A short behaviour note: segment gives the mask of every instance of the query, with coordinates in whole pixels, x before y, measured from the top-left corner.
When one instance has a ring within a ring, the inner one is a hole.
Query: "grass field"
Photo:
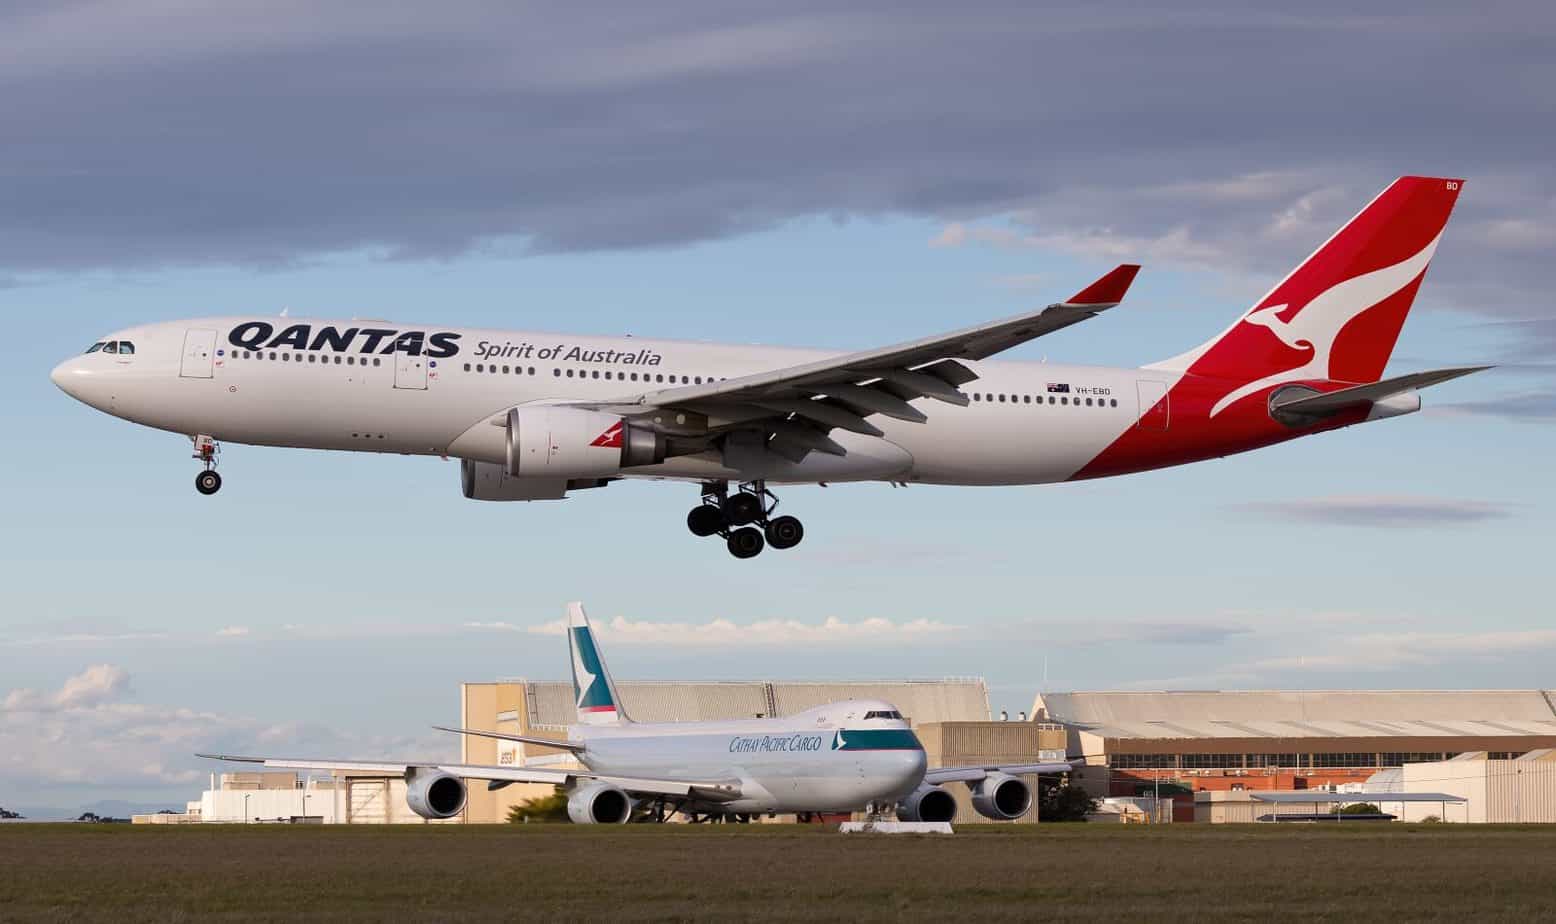
[[[631,826],[351,827],[53,825],[0,825],[0,920],[115,921],[146,920],[512,920],[938,919],[942,920],[1263,918],[1521,920],[1556,918],[1556,827],[1362,825],[1338,828],[1187,825],[1140,827],[1071,825],[963,827],[953,836],[844,835],[810,826]]]

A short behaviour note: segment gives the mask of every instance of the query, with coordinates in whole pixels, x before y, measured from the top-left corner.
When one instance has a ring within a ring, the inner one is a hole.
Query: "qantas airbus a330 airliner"
[[[850,353],[656,340],[401,325],[377,321],[223,317],[150,324],[113,333],[53,370],[52,378],[66,393],[106,413],[193,438],[200,493],[216,493],[218,441],[293,447],[458,457],[464,496],[481,500],[544,500],[629,477],[699,482],[702,500],[687,515],[696,536],[720,535],[737,558],[796,545],[804,535],[799,519],[778,515],[769,485],[858,481],[967,485],[1037,484],[1118,475],[1213,458],[1420,409],[1419,389],[1486,367],[1459,367],[1380,379],[1462,185],[1454,178],[1403,177],[1387,188],[1225,331],[1186,354],[1135,369],[988,360],[997,353],[1097,315],[1121,302],[1139,267],[1121,265],[1071,298],[1025,314],[882,348]]]

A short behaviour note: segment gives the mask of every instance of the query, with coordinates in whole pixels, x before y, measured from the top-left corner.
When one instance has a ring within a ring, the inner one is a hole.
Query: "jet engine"
[[[622,824],[630,819],[633,800],[620,788],[605,782],[589,782],[575,789],[568,798],[568,815],[572,822],[580,824]]]
[[[617,474],[621,469],[658,464],[667,457],[667,444],[664,435],[611,414],[578,408],[550,406],[527,406],[508,410],[506,429],[506,474],[519,478],[578,479],[601,478]]]
[[[896,815],[899,820],[910,822],[950,822],[956,814],[956,804],[954,796],[948,791],[938,786],[930,785],[921,785],[897,804]]]
[[[996,820],[1010,820],[1021,816],[1031,808],[1032,794],[1030,787],[1018,778],[1003,773],[991,773],[971,788],[973,806],[982,816]]]
[[[413,769],[408,776],[406,801],[411,810],[423,818],[432,819],[446,819],[455,816],[463,809],[466,799],[466,785],[462,779],[440,771],[428,769]]]

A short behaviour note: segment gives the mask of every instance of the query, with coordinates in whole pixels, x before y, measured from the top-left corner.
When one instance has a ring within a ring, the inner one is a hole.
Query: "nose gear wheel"
[[[222,479],[216,469],[220,448],[219,443],[212,437],[201,433],[192,437],[194,449],[193,457],[203,463],[203,470],[196,475],[195,482],[196,490],[203,495],[213,495],[221,489]]]

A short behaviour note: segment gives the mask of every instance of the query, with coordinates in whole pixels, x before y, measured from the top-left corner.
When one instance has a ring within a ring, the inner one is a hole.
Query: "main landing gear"
[[[765,482],[760,480],[740,485],[736,493],[730,494],[726,482],[712,482],[703,485],[702,502],[688,513],[687,524],[691,532],[699,537],[724,536],[729,553],[740,559],[753,558],[769,545],[777,549],[787,549],[798,545],[804,535],[803,525],[797,518],[790,516],[772,516],[778,505],[777,497],[765,488]]]
[[[220,447],[214,438],[202,434],[193,437],[194,449],[193,457],[203,463],[204,469],[195,477],[195,488],[200,494],[210,496],[220,490],[222,480],[216,468]]]

